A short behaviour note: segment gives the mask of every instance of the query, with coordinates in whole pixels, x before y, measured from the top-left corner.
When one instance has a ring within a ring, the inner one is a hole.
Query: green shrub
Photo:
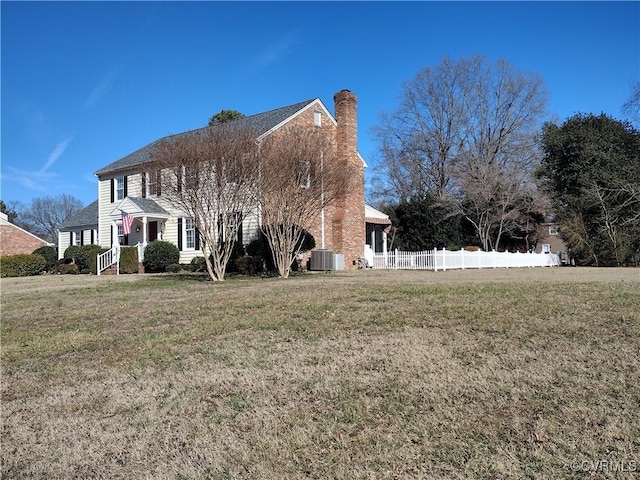
[[[239,273],[245,275],[254,275],[257,270],[256,261],[255,263],[254,257],[250,256],[244,256],[236,259],[234,263],[235,263],[235,270]]]
[[[200,256],[192,258],[191,263],[191,271],[196,272],[205,272],[206,270],[206,262],[204,257]]]
[[[230,273],[234,272],[238,272],[236,265],[236,260],[245,256],[245,251],[244,247],[240,241],[235,241],[233,246],[230,257],[229,256],[229,261],[227,265],[226,271]]]
[[[260,232],[259,237],[250,242],[245,248],[248,255],[255,257],[261,257],[253,259],[257,269],[260,271],[262,264],[267,271],[275,271],[275,267],[271,247],[266,236],[263,232]],[[300,253],[309,251],[315,248],[316,244],[315,239],[306,229],[302,229],[302,236],[297,245],[300,249]],[[299,267],[295,260],[292,265],[292,270],[296,271]],[[281,231],[286,227],[280,226]],[[300,228],[298,227],[290,227],[293,228]]]
[[[51,271],[56,264],[57,260],[57,249],[52,246],[42,246],[33,251],[32,254],[37,254],[43,256],[46,262],[45,271]]]
[[[77,265],[73,263],[63,263],[58,266],[58,273],[61,274],[78,274],[79,270]]]
[[[93,274],[97,274],[97,258],[99,255],[108,251],[108,249],[100,247],[94,246],[94,248],[89,252],[88,257],[88,268],[89,272]]]
[[[18,254],[0,257],[0,277],[13,277],[32,276],[37,275],[43,272],[47,263],[44,257],[38,254]]]
[[[179,262],[180,253],[177,247],[173,244],[166,241],[158,240],[148,244],[145,249],[144,258],[144,263],[145,271],[152,272],[164,272],[167,266],[173,264],[178,264]]]
[[[180,264],[174,263],[176,264],[171,264],[166,267],[166,272],[175,273],[182,271],[182,265]]]
[[[97,273],[97,256],[102,253],[106,252],[108,250],[96,245],[85,245],[81,246],[71,246],[66,249],[64,253],[64,258],[73,261],[78,267],[79,271],[88,270],[92,273]]]
[[[130,274],[138,272],[138,248],[132,246],[130,247],[121,247],[120,260],[120,273]]]

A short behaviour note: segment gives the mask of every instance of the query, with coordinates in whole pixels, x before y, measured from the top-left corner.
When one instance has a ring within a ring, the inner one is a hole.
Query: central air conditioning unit
[[[334,257],[334,253],[332,250],[320,249],[318,250],[314,250],[311,252],[310,263],[310,270],[315,271],[326,271],[335,269]]]

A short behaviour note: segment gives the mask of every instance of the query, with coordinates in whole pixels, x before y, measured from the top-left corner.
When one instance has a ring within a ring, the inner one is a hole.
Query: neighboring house
[[[98,182],[97,214],[86,215],[82,222],[69,219],[61,230],[61,246],[90,240],[87,231],[93,233],[97,223],[97,237],[90,237],[100,246],[108,248],[118,245],[137,245],[141,247],[159,238],[173,243],[180,249],[180,263],[189,263],[194,257],[203,256],[192,219],[173,205],[162,193],[160,172],[152,170],[152,155],[162,138],[96,171]],[[357,268],[359,259],[363,257],[366,241],[381,246],[384,227],[389,218],[373,209],[367,211],[373,215],[372,219],[365,213],[364,192],[364,169],[366,165],[357,150],[357,97],[347,89],[334,94],[335,118],[318,98],[234,120],[241,127],[246,127],[255,132],[258,141],[288,126],[319,128],[327,135],[336,147],[338,161],[355,166],[357,187],[349,191],[336,205],[318,213],[317,222],[305,226],[315,238],[317,246],[342,254],[345,268]],[[257,237],[260,219],[256,214],[242,217],[237,239],[245,245]],[[122,211],[134,217],[130,235],[123,235]],[[368,234],[364,223],[376,224]],[[177,135],[189,135],[193,132],[185,132]]]
[[[550,219],[546,219],[549,220],[539,225],[539,237],[536,248],[536,253],[553,253],[558,254],[562,263],[565,264],[569,262],[568,250],[565,244],[559,235],[557,225]]]
[[[84,208],[67,218],[58,228],[58,258],[62,259],[65,251],[68,247],[73,245],[77,246],[97,244],[98,232],[98,201],[96,200]]]
[[[9,222],[6,214],[0,212],[0,256],[6,255],[25,254],[30,254],[39,247],[51,245],[50,243],[23,229]]]

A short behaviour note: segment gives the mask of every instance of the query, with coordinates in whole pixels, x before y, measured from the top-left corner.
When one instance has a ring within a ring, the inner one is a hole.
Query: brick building
[[[25,254],[30,254],[39,247],[50,245],[48,242],[9,222],[6,214],[0,212],[0,256],[6,255]]]

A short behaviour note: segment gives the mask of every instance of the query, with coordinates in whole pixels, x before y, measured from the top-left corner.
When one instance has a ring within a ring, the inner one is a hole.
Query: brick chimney
[[[357,153],[357,97],[348,90],[342,90],[334,95],[336,125],[336,145],[337,161],[348,165],[353,173],[353,185],[342,199],[337,202],[332,224],[333,237],[332,242],[334,251],[344,253],[345,268],[357,268],[359,257],[363,257],[365,240],[364,201],[364,174],[362,162]]]

